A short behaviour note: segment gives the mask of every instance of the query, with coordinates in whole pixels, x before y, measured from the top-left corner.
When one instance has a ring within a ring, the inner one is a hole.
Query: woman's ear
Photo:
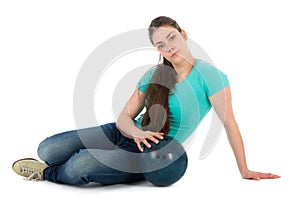
[[[188,39],[187,34],[185,31],[185,30],[182,29],[181,32],[182,37],[186,40]]]

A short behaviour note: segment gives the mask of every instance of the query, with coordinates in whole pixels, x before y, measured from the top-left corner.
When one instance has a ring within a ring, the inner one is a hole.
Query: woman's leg
[[[134,142],[124,137],[117,129],[115,123],[111,123],[96,127],[74,131],[70,131],[52,136],[43,141],[40,145],[38,151],[39,157],[50,166],[44,170],[44,179],[57,183],[62,183],[78,185],[86,184],[90,182],[96,182],[104,184],[112,184],[136,181],[144,179],[143,175],[139,170],[139,151]]]
[[[49,181],[57,183],[62,183],[66,184],[79,185],[87,184],[91,182],[95,182],[107,185],[111,184],[126,183],[135,181],[144,180],[144,177],[142,173],[139,173],[122,171],[122,169],[126,170],[130,168],[132,164],[132,170],[136,169],[136,162],[131,159],[127,157],[123,150],[117,148],[113,150],[93,149],[85,149],[81,150],[73,155],[68,161],[63,164],[52,166],[48,168],[44,171],[44,178]]]
[[[57,134],[47,138],[41,142],[38,148],[38,154],[41,160],[43,160],[46,164],[50,166],[55,165],[66,162],[73,154],[78,152],[82,149],[114,149],[119,136],[115,129],[115,123],[111,123],[100,126],[83,129],[70,131],[65,132]]]

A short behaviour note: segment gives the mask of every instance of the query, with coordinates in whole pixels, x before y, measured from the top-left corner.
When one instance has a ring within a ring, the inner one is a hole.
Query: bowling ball
[[[157,144],[151,142],[151,148],[144,148],[144,152],[141,155],[141,164],[143,172],[145,179],[154,185],[159,186],[168,186],[176,182],[183,177],[186,171],[188,162],[188,158],[184,148],[178,141],[170,137],[166,137]]]

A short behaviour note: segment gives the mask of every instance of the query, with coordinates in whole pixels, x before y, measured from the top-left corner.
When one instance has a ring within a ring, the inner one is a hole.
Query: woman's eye
[[[156,47],[160,50],[163,49],[164,45],[162,44],[161,44]]]
[[[173,34],[170,38],[171,41],[175,39],[176,36],[174,35]]]

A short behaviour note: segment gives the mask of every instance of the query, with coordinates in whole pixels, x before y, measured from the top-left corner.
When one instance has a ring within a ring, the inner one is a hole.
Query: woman
[[[135,154],[142,152],[147,148],[151,148],[151,143],[158,143],[167,135],[183,143],[190,136],[212,106],[223,123],[236,159],[242,178],[255,180],[280,177],[274,174],[251,171],[247,167],[243,143],[238,126],[235,120],[231,104],[230,86],[226,76],[220,71],[208,63],[193,57],[186,44],[187,35],[174,20],[168,17],[162,16],[154,19],[149,26],[149,36],[150,40],[160,53],[163,58],[163,65],[159,65],[149,70],[142,78],[120,115],[116,123],[105,124],[101,126],[61,133],[48,138],[41,142],[38,149],[38,154],[43,163],[31,158],[18,160],[13,165],[13,169],[17,174],[27,177],[28,179],[47,180],[52,182],[79,185],[95,182],[106,184],[115,184],[136,181],[144,179],[143,172],[136,170],[124,170],[110,166],[119,165],[133,167],[136,161],[126,158],[122,152],[129,152]],[[136,119],[145,106],[147,111]]]

